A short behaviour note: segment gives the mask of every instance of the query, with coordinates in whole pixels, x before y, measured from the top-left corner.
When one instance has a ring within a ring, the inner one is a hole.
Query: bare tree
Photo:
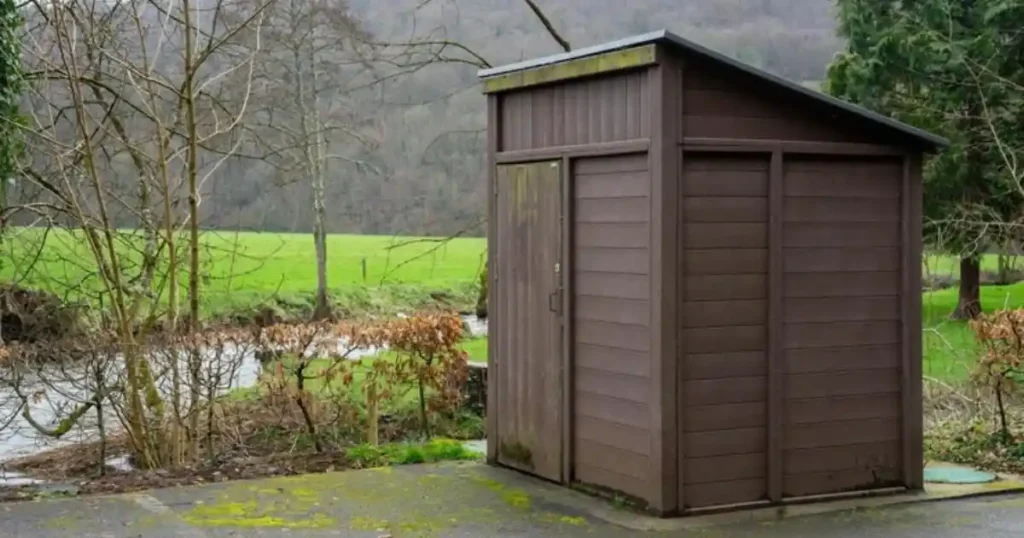
[[[321,320],[331,317],[327,263],[327,191],[329,182],[354,167],[365,169],[370,165],[360,160],[352,148],[372,144],[376,137],[372,101],[373,69],[361,48],[366,39],[358,21],[352,18],[345,2],[320,0],[280,0],[268,13],[261,30],[266,51],[259,59],[257,76],[259,91],[254,97],[258,104],[252,127],[258,134],[262,152],[274,163],[285,182],[301,182],[308,187],[312,212],[313,236],[316,255],[317,285],[313,319]],[[361,102],[356,105],[353,94],[357,94]]]
[[[237,133],[247,112],[256,49],[237,46],[238,33],[251,26],[257,28],[270,1],[250,6],[245,16],[230,24],[225,23],[226,0],[205,6],[188,1],[165,3],[136,0],[71,0],[59,3],[35,3],[25,40],[27,77],[30,83],[27,161],[21,164],[27,182],[38,187],[46,204],[49,222],[64,226],[73,243],[73,255],[85,258],[92,277],[78,288],[83,300],[95,306],[100,326],[110,328],[124,364],[124,425],[139,464],[150,467],[180,463],[198,453],[198,411],[202,371],[201,354],[192,352],[187,363],[189,383],[172,360],[174,386],[169,396],[160,392],[153,364],[144,347],[145,334],[161,319],[174,331],[178,314],[180,241],[187,241],[189,329],[194,334],[200,326],[200,281],[199,210],[204,184],[237,148]],[[135,227],[127,230],[118,225],[127,219]]]

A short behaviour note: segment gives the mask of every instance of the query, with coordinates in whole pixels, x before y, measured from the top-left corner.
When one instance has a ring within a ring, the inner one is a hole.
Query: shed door
[[[500,325],[496,341],[494,387],[497,391],[497,442],[499,462],[552,480],[561,480],[562,438],[562,410],[561,295],[560,276],[562,195],[560,162],[544,162],[498,166],[496,192],[497,243],[496,262],[496,287],[493,297]]]

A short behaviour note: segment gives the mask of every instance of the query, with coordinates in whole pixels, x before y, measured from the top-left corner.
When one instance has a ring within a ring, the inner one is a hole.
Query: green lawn
[[[977,357],[977,346],[972,333],[965,322],[948,320],[948,316],[957,303],[957,288],[925,293],[922,299],[924,332],[923,338],[924,368],[925,375],[942,379],[961,379],[967,376]],[[982,305],[987,312],[1004,308],[1024,308],[1024,282],[1007,286],[982,286]]]
[[[390,295],[417,294],[475,286],[477,276],[485,261],[486,240],[479,238],[456,238],[439,247],[438,238],[424,238],[337,234],[328,236],[328,280],[333,294],[340,303],[377,301],[371,290],[387,288]],[[273,296],[307,302],[316,286],[315,256],[311,234],[204,232],[202,237],[204,278],[202,283],[204,310],[210,313],[226,312],[262,302]],[[44,240],[40,229],[16,229],[0,252],[0,281],[14,280],[26,286],[42,289],[75,299],[82,297],[75,290],[96,288],[95,263],[80,233],[53,231]],[[123,243],[119,248],[134,265],[140,258],[133,246],[143,242],[130,231],[124,231]]]

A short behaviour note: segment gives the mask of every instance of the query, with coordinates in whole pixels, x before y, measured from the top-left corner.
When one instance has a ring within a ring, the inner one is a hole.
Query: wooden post
[[[372,446],[377,446],[379,443],[379,419],[378,412],[377,389],[375,382],[371,382],[366,385],[367,413],[367,442]]]

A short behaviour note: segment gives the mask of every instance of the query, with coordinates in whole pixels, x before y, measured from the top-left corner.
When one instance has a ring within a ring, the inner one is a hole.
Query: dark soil
[[[91,445],[56,450],[9,463],[8,468],[48,482],[48,485],[0,488],[0,501],[28,500],[52,495],[53,485],[64,485],[74,494],[82,495],[123,493],[151,489],[193,485],[245,479],[326,472],[345,469],[350,466],[342,452],[323,453],[296,452],[263,456],[223,456],[218,461],[169,469],[120,471],[107,467],[101,476],[98,471],[97,446]]]

